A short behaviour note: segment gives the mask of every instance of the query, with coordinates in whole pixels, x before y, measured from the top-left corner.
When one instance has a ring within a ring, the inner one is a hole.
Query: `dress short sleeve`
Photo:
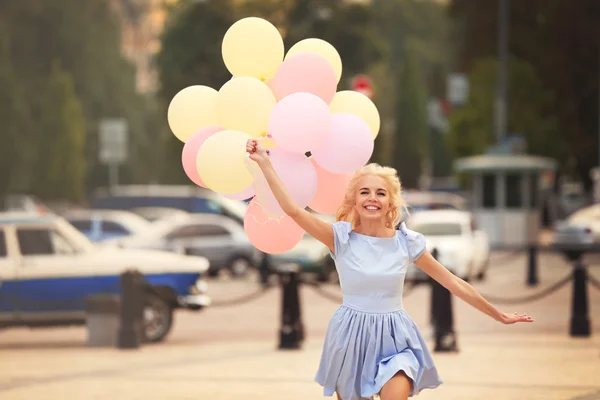
[[[339,221],[332,224],[333,231],[334,235],[334,246],[335,254],[330,251],[331,257],[335,260],[337,255],[338,256],[344,252],[348,245],[349,240],[349,236],[352,229],[351,223],[343,221]]]
[[[425,252],[426,248],[426,243],[425,239],[423,235],[415,231],[411,230],[406,227],[405,223],[400,224],[400,230],[403,234],[406,240],[408,250],[409,254],[409,259],[412,264],[415,261]]]

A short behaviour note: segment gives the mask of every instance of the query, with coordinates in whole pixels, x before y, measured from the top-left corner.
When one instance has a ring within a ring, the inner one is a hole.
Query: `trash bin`
[[[118,335],[120,324],[120,296],[111,294],[100,294],[87,297],[85,303],[86,324],[88,335],[87,345],[90,347],[116,347],[118,343]]]

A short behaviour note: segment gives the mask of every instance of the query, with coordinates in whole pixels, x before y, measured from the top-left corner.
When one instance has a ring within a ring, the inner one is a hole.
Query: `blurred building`
[[[110,0],[112,6],[119,18],[121,26],[121,46],[123,54],[136,66],[136,86],[138,91],[143,93],[154,92],[157,88],[157,73],[154,67],[153,60],[160,48],[160,38],[167,16],[165,6],[177,0]]]

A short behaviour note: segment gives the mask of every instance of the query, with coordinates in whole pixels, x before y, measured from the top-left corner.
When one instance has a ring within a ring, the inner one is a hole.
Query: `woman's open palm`
[[[501,322],[505,324],[514,324],[520,322],[532,322],[534,321],[532,317],[526,314],[519,314],[516,312],[513,314],[509,314],[505,313],[504,312],[502,317]]]

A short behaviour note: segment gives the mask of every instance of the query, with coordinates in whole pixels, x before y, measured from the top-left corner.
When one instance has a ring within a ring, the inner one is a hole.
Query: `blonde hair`
[[[342,204],[339,208],[336,214],[336,220],[350,222],[354,228],[361,223],[355,208],[355,199],[360,179],[365,176],[372,175],[377,176],[384,179],[388,186],[388,194],[390,198],[390,206],[386,216],[386,227],[391,228],[395,228],[402,220],[402,209],[408,214],[406,203],[401,194],[401,184],[397,172],[394,168],[384,167],[376,163],[372,163],[358,169],[350,181]]]

